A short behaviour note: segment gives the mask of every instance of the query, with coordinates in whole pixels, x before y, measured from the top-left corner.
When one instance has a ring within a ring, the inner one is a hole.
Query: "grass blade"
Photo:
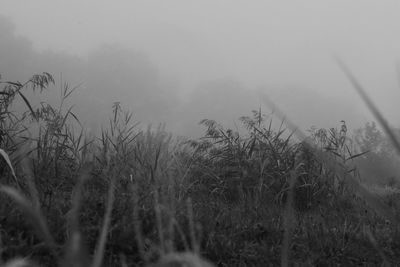
[[[347,66],[339,57],[334,57],[339,67],[344,73],[351,83],[353,87],[357,92],[365,103],[371,112],[380,124],[389,138],[390,138],[398,153],[400,156],[400,143],[397,139],[386,120],[383,116],[379,110],[372,101],[362,86]]]
[[[90,262],[88,250],[84,243],[83,237],[79,227],[79,212],[82,202],[82,193],[84,184],[89,178],[90,166],[84,166],[81,171],[81,174],[78,180],[78,184],[76,186],[75,192],[72,197],[72,206],[70,211],[68,212],[67,219],[69,239],[66,248],[65,254],[61,264],[62,267],[67,267],[71,266],[76,267],[81,267],[88,266]]]
[[[286,205],[284,213],[284,235],[282,243],[281,260],[281,266],[286,267],[290,266],[290,246],[292,237],[292,233],[294,221],[294,212],[293,208],[294,194],[294,189],[296,182],[297,178],[297,174],[296,170],[292,170],[290,174],[289,190],[288,192]]]
[[[14,178],[17,183],[18,186],[18,181],[13,167],[9,158],[8,154],[2,149],[0,149],[0,154],[4,159],[9,167]]]
[[[28,99],[19,91],[18,92],[18,93],[25,103],[29,109],[33,118],[36,120],[38,120],[38,119]]]
[[[109,188],[107,200],[107,204],[104,218],[101,232],[96,249],[96,250],[93,261],[91,266],[94,267],[99,267],[102,265],[102,261],[103,259],[105,246],[108,233],[108,229],[111,221],[111,215],[113,207],[114,198],[115,182],[113,177],[109,186]]]

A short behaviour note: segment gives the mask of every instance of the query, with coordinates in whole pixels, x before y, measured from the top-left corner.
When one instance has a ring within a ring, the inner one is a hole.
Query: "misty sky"
[[[170,106],[182,105],[183,110],[197,120],[211,110],[220,114],[225,111],[230,114],[222,118],[234,119],[261,104],[251,92],[262,89],[295,120],[308,126],[347,119],[353,122],[371,118],[332,58],[333,54],[339,55],[350,67],[391,122],[398,126],[397,114],[400,91],[395,63],[400,59],[400,1],[334,0],[330,1],[312,0],[300,1],[168,0],[116,1],[90,0],[37,0],[33,1],[11,0],[1,0],[0,13],[15,25],[15,33],[30,40],[33,49],[38,53],[57,53],[88,61],[81,77],[71,76],[71,83],[86,82],[98,74],[95,62],[104,54],[97,50],[105,44],[121,46],[123,57],[131,51],[135,60],[141,55],[140,62],[146,65],[146,75],[157,78],[155,83],[144,82],[139,84],[145,88],[168,88],[179,96],[176,100],[169,99]],[[111,84],[130,90],[123,78]],[[227,88],[232,88],[235,99],[224,99],[230,92]],[[207,93],[216,92],[213,100],[207,101]],[[182,110],[171,110],[171,116],[182,114]],[[151,103],[155,108],[165,97]],[[143,99],[154,99],[155,93]],[[121,91],[121,97],[128,97]],[[93,66],[92,72],[87,66]]]

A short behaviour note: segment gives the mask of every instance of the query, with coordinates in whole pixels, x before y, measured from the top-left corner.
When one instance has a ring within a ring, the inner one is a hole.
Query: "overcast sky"
[[[39,51],[65,52],[85,58],[95,49],[105,43],[117,44],[146,54],[162,76],[175,81],[179,86],[180,93],[189,93],[201,82],[222,79],[230,79],[240,82],[246,90],[255,90],[259,88],[281,90],[296,90],[302,88],[316,92],[324,97],[335,97],[335,102],[343,100],[346,104],[354,106],[364,119],[370,117],[362,107],[362,103],[351,89],[350,85],[333,60],[332,55],[337,54],[347,63],[388,118],[397,125],[398,102],[400,92],[396,70],[396,63],[400,58],[400,1],[338,0],[264,1],[248,0],[244,1],[226,0],[141,0],[112,1],[94,0],[37,0],[33,1],[19,0],[0,0],[0,14],[6,16],[15,26],[16,33],[31,40],[33,47]],[[283,104],[289,109],[290,101]],[[280,98],[275,91],[275,97]]]

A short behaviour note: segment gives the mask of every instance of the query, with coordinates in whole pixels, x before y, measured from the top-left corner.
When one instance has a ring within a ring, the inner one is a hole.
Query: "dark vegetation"
[[[368,123],[351,137],[343,120],[338,128],[311,130],[308,136],[293,130],[290,121],[276,129],[272,129],[272,119],[260,110],[240,119],[244,131],[239,132],[224,128],[212,119],[201,122],[205,129],[204,137],[194,140],[175,138],[166,132],[163,127],[143,129],[132,120],[132,114],[124,111],[117,102],[111,111],[109,123],[97,137],[88,137],[71,108],[62,104],[74,92],[65,84],[62,89],[60,104],[57,108],[45,103],[33,107],[25,95],[28,90],[41,91],[55,82],[49,73],[34,76],[25,83],[1,81],[0,102],[0,167],[1,187],[0,202],[1,264],[8,266],[20,266],[16,260],[24,257],[25,267],[34,262],[49,266],[142,266],[172,252],[192,251],[205,257],[218,266],[270,266],[296,264],[311,266],[347,266],[395,264],[400,262],[400,238],[398,230],[398,162],[395,149],[374,123]],[[18,99],[26,105],[26,112],[20,113],[12,110],[13,102]],[[363,178],[362,172],[371,174],[366,182]],[[392,133],[399,133],[398,129],[391,128]]]

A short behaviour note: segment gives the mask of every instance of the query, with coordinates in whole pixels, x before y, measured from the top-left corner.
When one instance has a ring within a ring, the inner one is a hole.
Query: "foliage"
[[[109,123],[96,138],[91,139],[87,137],[71,107],[64,107],[65,101],[75,89],[63,85],[60,104],[57,108],[44,102],[35,108],[21,93],[25,87],[42,90],[55,81],[46,73],[23,84],[5,82],[0,101],[2,138],[0,143],[1,167],[0,202],[1,260],[8,266],[35,262],[51,266],[144,266],[169,266],[168,264],[198,264],[196,266],[212,266],[199,255],[204,256],[219,266],[285,265],[291,263],[301,265],[351,265],[393,263],[400,260],[396,252],[399,237],[395,225],[388,223],[387,212],[379,212],[377,207],[396,209],[396,190],[373,191],[389,204],[381,207],[370,191],[360,194],[361,187],[347,176],[358,177],[358,167],[376,152],[376,157],[384,157],[386,140],[373,123],[358,132],[354,139],[350,138],[344,120],[338,129],[312,129],[306,140],[298,141],[293,138],[294,133],[281,126],[273,130],[272,118],[263,114],[260,109],[240,119],[243,131],[226,129],[215,121],[207,119],[200,122],[205,128],[204,138],[192,140],[174,138],[161,126],[142,129],[134,120],[133,114],[123,110],[119,103],[114,103]],[[27,106],[27,112],[19,114],[9,109],[15,97],[21,97]]]

